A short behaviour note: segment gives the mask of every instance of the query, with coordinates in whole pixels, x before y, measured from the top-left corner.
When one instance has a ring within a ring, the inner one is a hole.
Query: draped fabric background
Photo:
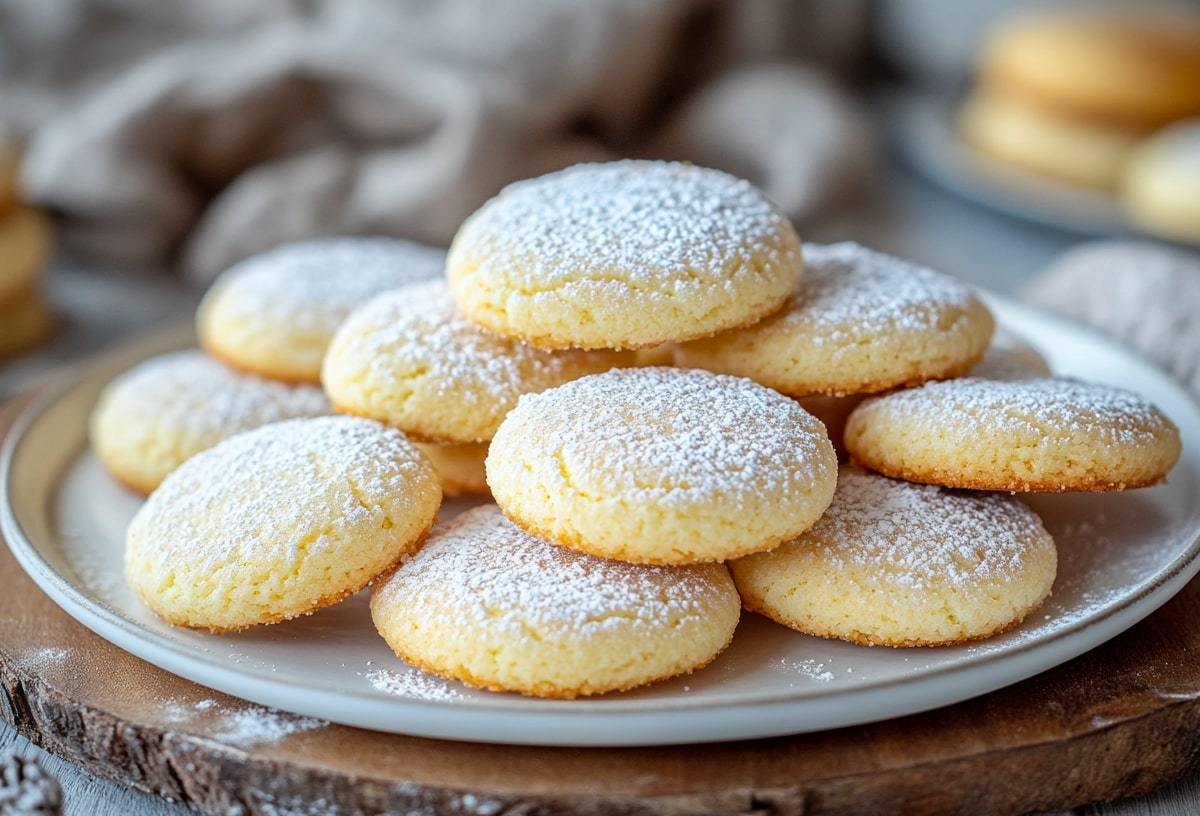
[[[120,264],[178,264],[196,279],[208,279],[237,259],[288,240],[317,234],[391,233],[445,245],[463,218],[506,183],[580,161],[624,155],[678,158],[728,169],[761,184],[789,215],[802,222],[852,188],[871,166],[871,141],[862,114],[837,88],[826,71],[853,58],[861,28],[862,2],[839,3],[836,8],[777,0],[722,3],[711,0],[311,0],[53,0],[19,4],[0,0],[0,121],[28,143],[22,181],[28,197],[58,212],[64,239],[80,251]],[[780,64],[799,55],[818,68]]]

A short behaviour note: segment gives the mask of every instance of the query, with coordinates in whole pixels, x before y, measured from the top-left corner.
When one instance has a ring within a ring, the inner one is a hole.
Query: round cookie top
[[[545,696],[568,697],[627,688],[693,670],[709,662],[731,640],[741,605],[725,566],[716,564],[669,567],[627,564],[574,552],[528,535],[508,521],[494,504],[474,508],[435,528],[424,546],[373,592],[372,611],[377,627],[402,658],[423,668],[479,686]]]
[[[547,348],[637,348],[708,335],[757,320],[780,306],[801,275],[800,242],[788,220],[749,183],[716,170],[671,162],[623,161],[604,164],[586,164],[510,185],[467,220],[452,243],[446,271],[462,313],[485,328]]]
[[[168,477],[137,513],[127,532],[126,577],[132,588],[161,616],[174,624],[224,631],[291,618],[338,601],[361,588],[415,547],[434,521],[441,498],[437,477],[429,463],[401,433],[374,422],[348,416],[284,421],[238,435],[190,459]]]
[[[42,269],[50,254],[51,233],[48,221],[38,210],[24,206],[17,206],[0,214],[0,304],[6,304],[26,296],[37,283]]]
[[[751,556],[731,565],[746,606],[806,633],[866,643],[902,646],[949,643],[991,635],[1014,624],[1047,595],[1055,575],[1057,559],[1054,543],[1035,513],[1011,495],[948,491],[940,487],[902,482],[846,466],[839,475],[838,490],[828,510],[809,531],[772,551]]]
[[[1136,8],[1058,8],[1019,15],[997,28],[981,50],[980,69],[983,83],[1067,114],[1140,127],[1153,127],[1200,112],[1200,13],[1181,5],[1143,4]]]
[[[1028,379],[1004,382],[972,377],[936,383],[864,401],[850,416],[844,440],[852,458],[872,469],[897,478],[954,487],[1043,492],[1120,490],[1160,482],[1177,460],[1181,449],[1178,429],[1159,409],[1132,392],[1115,387],[1061,378]]]
[[[91,416],[91,439],[102,461],[113,474],[134,489],[148,493],[183,461],[233,435],[281,420],[329,414],[330,406],[321,390],[310,385],[290,386],[235,371],[195,349],[156,356],[135,366],[108,384]]]
[[[792,396],[823,394],[835,396],[876,391],[962,374],[983,355],[994,327],[991,315],[969,286],[945,275],[851,242],[828,245],[805,245],[805,275],[782,310],[752,326],[685,344],[676,350],[678,364],[745,376]]]
[[[522,394],[542,391],[575,378],[633,362],[633,354],[613,351],[544,350],[485,331],[465,319],[458,311],[443,281],[433,281],[382,294],[352,314],[335,336],[325,360],[322,381],[337,410],[386,422],[422,440],[459,443],[488,441]]]
[[[354,308],[381,292],[441,276],[445,265],[445,251],[406,240],[386,238],[344,237],[289,244],[249,258],[230,268],[218,279],[200,307],[197,319],[201,344],[212,354],[242,369],[281,380],[318,382],[321,362],[335,330]]]
[[[724,559],[769,548],[809,527],[829,503],[836,482],[837,458],[823,425],[794,401],[748,380],[689,369],[637,368],[586,377],[539,395],[523,397],[501,426],[490,447],[487,462],[488,483],[499,506],[519,525],[552,541],[599,556],[642,563],[686,563]]]

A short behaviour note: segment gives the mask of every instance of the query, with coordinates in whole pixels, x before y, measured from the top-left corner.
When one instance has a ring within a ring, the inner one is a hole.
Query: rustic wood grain
[[[1157,614],[1116,640],[1058,669],[991,695],[926,714],[820,734],[718,745],[624,749],[554,749],[480,745],[395,736],[327,725],[260,745],[232,745],[221,738],[221,719],[250,705],[175,677],[117,649],[77,624],[38,591],[5,550],[0,551],[0,715],[36,744],[98,775],[210,813],[320,812],[321,803],[337,805],[337,814],[400,812],[509,814],[858,814],[871,812],[1009,814],[1059,809],[1149,791],[1196,766],[1200,748],[1200,584],[1193,584]],[[208,698],[216,704],[198,711],[195,704]]]

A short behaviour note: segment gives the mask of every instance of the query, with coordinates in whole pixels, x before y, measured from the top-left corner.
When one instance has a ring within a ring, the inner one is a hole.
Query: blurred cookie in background
[[[7,212],[17,202],[19,189],[18,174],[20,154],[17,144],[0,129],[0,212]]]
[[[1121,196],[1126,213],[1135,224],[1149,232],[1183,240],[1200,241],[1200,116],[1173,124],[1147,139],[1133,151],[1123,171],[1121,181]]]
[[[849,194],[868,177],[875,164],[875,151],[870,125],[854,100],[842,91],[833,80],[816,69],[780,64],[737,69],[700,89],[680,106],[651,140],[646,153],[657,157],[687,161],[704,166],[723,168],[760,186],[770,200],[795,221],[805,221]]]
[[[51,235],[48,221],[40,212],[20,204],[15,204],[0,213],[0,357],[6,357],[33,348],[48,336],[53,321],[40,291],[42,272],[51,251]]]
[[[1195,393],[1200,394],[1200,256],[1184,250],[1150,242],[1120,241],[1098,241],[1081,244],[1065,252],[1045,268],[1025,290],[1024,300],[1091,326],[1135,348],[1183,381]]]
[[[1008,93],[986,90],[972,93],[961,110],[959,125],[964,138],[974,148],[994,158],[1040,174],[1091,187],[1108,188],[1114,186],[1126,159],[1141,137],[1141,131],[1067,116]]]

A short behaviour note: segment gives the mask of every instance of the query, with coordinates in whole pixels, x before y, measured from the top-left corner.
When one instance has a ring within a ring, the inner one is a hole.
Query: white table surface
[[[945,194],[897,167],[887,167],[869,203],[858,202],[801,232],[806,239],[821,241],[852,239],[917,260],[994,290],[1013,294],[1050,259],[1080,238],[990,213]],[[59,265],[51,282],[51,297],[70,318],[69,340],[54,352],[56,361],[116,340],[148,325],[160,324],[187,314],[194,305],[196,294],[162,279],[140,279],[115,282],[69,265]],[[193,811],[100,779],[40,750],[0,722],[0,754],[12,750],[37,758],[63,784],[66,816],[182,816]],[[1198,774],[1147,796],[1076,809],[1073,813],[1109,816],[1182,816],[1200,812],[1200,778]],[[13,369],[0,369],[0,393],[15,382]],[[39,367],[25,362],[18,370],[23,382],[37,375]]]

